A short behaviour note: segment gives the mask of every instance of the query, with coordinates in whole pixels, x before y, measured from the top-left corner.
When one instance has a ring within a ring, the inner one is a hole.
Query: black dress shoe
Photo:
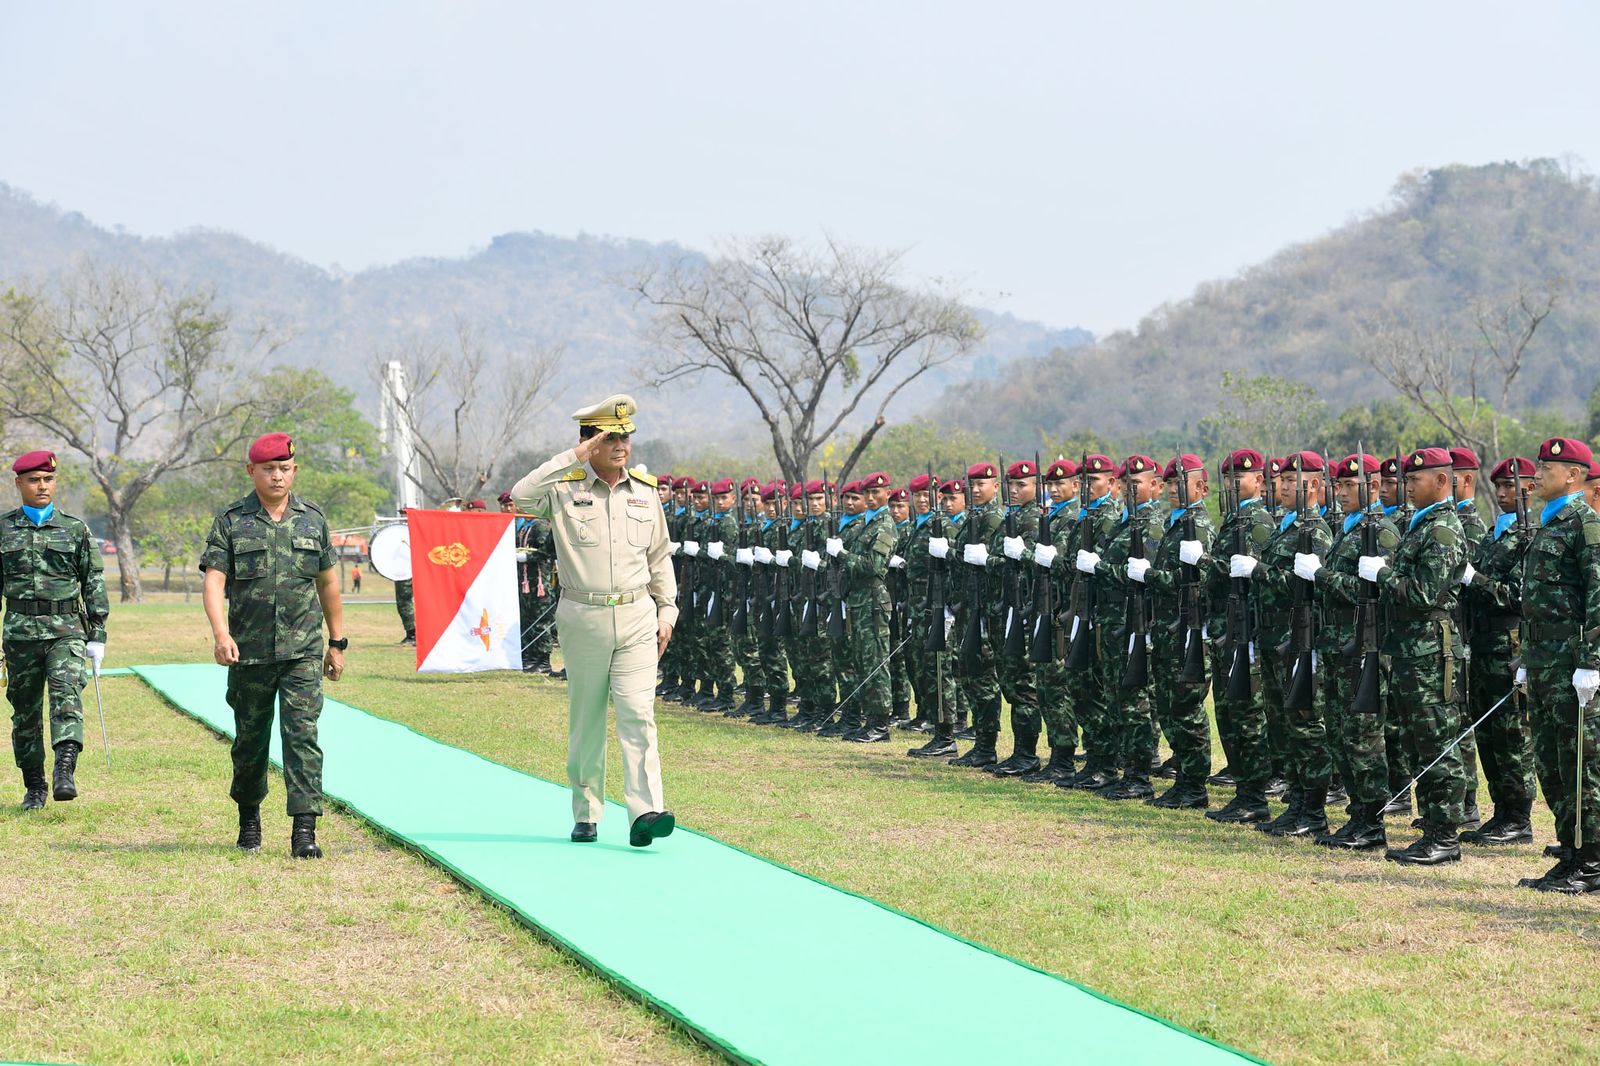
[[[582,843],[588,843],[597,841],[597,822],[581,821],[575,823],[570,836],[571,842]]]
[[[76,761],[81,745],[75,741],[68,740],[62,742],[55,747],[55,756],[53,780],[53,797],[57,802],[74,800],[78,794],[74,777]]]
[[[260,850],[262,842],[262,836],[259,805],[246,806],[241,804],[238,808],[238,820],[239,828],[235,846],[242,850],[252,852]]]
[[[294,859],[319,859],[323,857],[323,853],[316,841],[316,814],[295,814],[293,818],[293,824],[291,842],[291,854]]]
[[[648,812],[642,815],[635,821],[630,829],[629,844],[635,847],[648,847],[654,840],[669,836],[675,828],[675,815],[670,811]]]
[[[890,733],[887,725],[865,727],[844,738],[847,742],[860,743],[877,743],[886,742],[891,739]]]
[[[1405,849],[1389,849],[1385,855],[1386,859],[1400,864],[1431,866],[1460,860],[1461,854],[1457,833],[1453,830],[1448,832],[1429,831]]]

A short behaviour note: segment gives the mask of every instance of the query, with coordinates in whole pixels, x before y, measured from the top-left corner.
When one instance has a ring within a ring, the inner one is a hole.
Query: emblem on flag
[[[428,554],[429,561],[435,564],[459,568],[470,561],[470,552],[461,542],[456,542],[446,545],[438,545],[430,549]]]

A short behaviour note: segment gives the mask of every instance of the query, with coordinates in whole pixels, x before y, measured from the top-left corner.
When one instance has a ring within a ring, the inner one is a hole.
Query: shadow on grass
[[[77,841],[49,844],[50,850],[94,854],[208,854],[223,855],[239,853],[234,845],[225,843],[173,842],[136,843],[105,843]]]

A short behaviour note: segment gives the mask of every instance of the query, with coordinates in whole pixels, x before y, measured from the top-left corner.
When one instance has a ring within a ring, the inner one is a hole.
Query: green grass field
[[[1600,900],[1550,897],[1512,887],[1517,877],[1544,869],[1549,816],[1539,823],[1540,845],[1470,855],[1460,864],[1430,873],[1211,824],[1195,812],[1162,812],[902,758],[905,742],[862,749],[665,706],[658,715],[669,799],[683,823],[905,911],[1275,1062],[1577,1062],[1600,1058],[1600,991],[1593,978]],[[83,756],[80,800],[22,817],[18,779],[0,793],[0,901],[10,918],[0,936],[0,1058],[46,1061],[395,1061],[684,1062],[713,1056],[430,866],[341,815],[323,819],[324,862],[290,862],[280,781],[274,780],[262,854],[236,854],[226,745],[164,705],[135,678],[104,681],[115,765],[107,774],[96,741]],[[565,778],[565,701],[561,684],[537,676],[415,676],[391,606],[350,606],[350,671],[333,696],[555,781]],[[209,660],[209,635],[196,603],[114,609],[109,664]],[[1051,1018],[968,1016],[961,988],[886,989],[885,1025],[977,1026],[993,1033],[1002,1062],[1007,1028],[1051,1024]],[[828,988],[789,986],[777,971],[771,991],[826,1024]]]

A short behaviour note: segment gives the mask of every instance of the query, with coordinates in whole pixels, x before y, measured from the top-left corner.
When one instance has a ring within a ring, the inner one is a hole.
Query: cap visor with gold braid
[[[604,433],[633,433],[637,429],[631,417],[638,411],[636,402],[628,394],[615,394],[592,406],[574,412],[572,416],[582,427],[593,427]]]

